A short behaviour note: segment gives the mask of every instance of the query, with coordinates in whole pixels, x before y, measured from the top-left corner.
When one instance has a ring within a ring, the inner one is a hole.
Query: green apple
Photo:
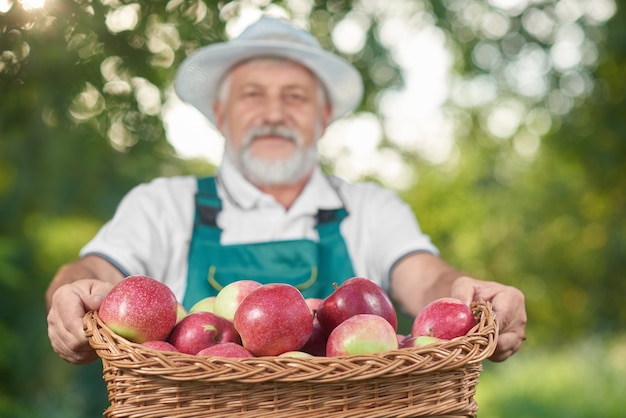
[[[398,349],[398,341],[396,332],[394,328],[384,317],[373,314],[357,314],[347,319],[338,325],[330,334],[327,341],[326,352],[327,357],[372,354]]]
[[[305,352],[296,350],[291,350],[293,351],[289,351],[279,354],[278,357],[303,358],[307,358],[314,357],[313,355]]]
[[[215,313],[215,302],[216,296],[210,296],[200,300],[191,307],[189,311],[190,313],[197,312],[206,312]]]
[[[233,282],[225,286],[220,290],[215,298],[214,305],[214,313],[231,321],[233,320],[236,310],[244,299],[254,290],[261,286],[261,283],[251,280],[238,280],[240,281]]]
[[[436,337],[428,336],[417,336],[415,337],[410,335],[401,341],[399,347],[401,348],[422,347],[430,345],[439,343],[445,341],[445,340]]]

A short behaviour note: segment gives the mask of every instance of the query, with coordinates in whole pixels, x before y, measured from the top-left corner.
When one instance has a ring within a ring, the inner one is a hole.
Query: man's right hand
[[[98,309],[103,299],[113,286],[113,284],[95,279],[83,279],[59,286],[51,297],[50,306],[47,318],[49,338],[53,349],[60,357],[69,362],[77,364],[89,363],[98,357],[89,344],[83,328],[83,317],[88,311]]]

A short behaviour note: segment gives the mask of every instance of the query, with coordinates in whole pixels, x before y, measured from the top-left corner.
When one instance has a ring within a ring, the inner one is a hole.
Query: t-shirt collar
[[[219,186],[222,190],[222,199],[228,199],[234,204],[242,209],[247,210],[267,205],[279,205],[272,196],[261,191],[245,178],[228,158],[224,157],[217,173]],[[339,208],[344,205],[337,192],[319,166],[317,166],[301,194],[288,211],[294,214],[316,214],[318,209],[330,209]]]

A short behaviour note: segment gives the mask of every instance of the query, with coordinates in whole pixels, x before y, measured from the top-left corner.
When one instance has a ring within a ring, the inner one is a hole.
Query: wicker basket
[[[110,406],[104,413],[104,417],[252,417],[257,418],[344,417],[476,417],[477,406],[474,397],[483,360],[490,356],[495,348],[498,330],[490,303],[480,302],[472,305],[478,322],[467,336],[427,347],[396,350],[374,355],[305,358],[269,357],[238,359],[196,356],[179,353],[157,351],[129,341],[113,333],[99,318],[96,312],[89,312],[85,317],[86,335],[102,361],[104,380],[107,384]]]

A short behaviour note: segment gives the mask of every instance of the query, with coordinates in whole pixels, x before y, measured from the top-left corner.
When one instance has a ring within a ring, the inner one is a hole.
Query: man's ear
[[[223,109],[223,105],[221,101],[217,100],[213,103],[212,109],[215,122],[216,128],[221,131],[221,127],[223,123],[223,119],[224,114]]]
[[[332,105],[328,102],[327,102],[324,107],[322,116],[323,126],[323,127],[324,132],[328,126],[331,122],[332,114]]]

